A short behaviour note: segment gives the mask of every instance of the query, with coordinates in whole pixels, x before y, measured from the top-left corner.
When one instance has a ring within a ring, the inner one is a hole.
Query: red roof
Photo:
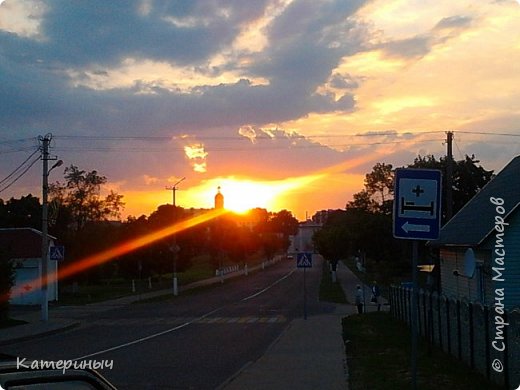
[[[9,258],[41,258],[42,234],[40,231],[30,228],[4,228],[0,230],[0,250],[8,255]],[[55,239],[54,237],[50,236],[48,238]]]

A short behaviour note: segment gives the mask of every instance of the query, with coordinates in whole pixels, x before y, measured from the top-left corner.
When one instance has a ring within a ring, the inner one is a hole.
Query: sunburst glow
[[[171,235],[211,220],[227,212],[224,210],[213,210],[204,214],[196,216],[188,220],[182,221],[170,226],[123,243],[115,247],[90,256],[59,269],[57,277],[60,280],[95,266],[109,261],[113,259],[145,246]],[[20,295],[24,292],[22,286],[12,289],[11,293],[11,297]],[[48,280],[55,280],[57,276],[51,272],[48,276]],[[28,284],[39,284],[40,280],[33,280]],[[6,300],[10,297],[2,296],[0,300]]]

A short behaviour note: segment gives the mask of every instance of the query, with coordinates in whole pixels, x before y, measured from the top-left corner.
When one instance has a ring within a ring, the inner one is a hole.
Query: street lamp
[[[43,166],[42,189],[42,245],[41,268],[41,320],[47,322],[48,318],[48,248],[48,179],[49,174],[53,169],[62,165],[64,161],[58,160],[49,170],[48,165],[48,161],[54,158],[49,158],[49,146],[52,136],[53,135],[47,134],[46,136],[40,139],[42,142],[42,156]]]

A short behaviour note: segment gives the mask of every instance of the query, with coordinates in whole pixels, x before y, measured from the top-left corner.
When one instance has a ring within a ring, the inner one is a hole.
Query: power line
[[[255,152],[262,151],[296,149],[332,148],[344,148],[360,146],[370,146],[398,144],[403,144],[412,142],[412,140],[407,140],[405,141],[393,141],[383,142],[361,143],[335,144],[326,144],[290,145],[264,145],[254,149]],[[151,152],[156,153],[178,151],[182,152],[185,149],[177,147],[156,149],[137,147],[61,147],[57,147],[54,149],[58,152],[82,151],[87,152]],[[217,147],[215,148],[204,144],[204,148],[206,151],[217,152],[250,152],[253,150],[242,147]],[[417,140],[413,140],[416,143],[437,142],[441,142],[444,140],[439,138],[440,139]]]
[[[35,137],[30,137],[32,138],[28,138],[13,140],[8,140],[0,141],[0,145],[8,144],[12,144],[24,142],[31,141],[35,141],[38,139]]]
[[[39,150],[37,149],[12,172],[6,177],[0,181],[0,184],[4,183],[6,181],[18,171],[31,157],[35,154],[39,152]]]
[[[34,138],[30,138],[11,140],[0,140],[0,155],[9,153],[25,151],[34,149],[37,139],[33,137]],[[31,145],[29,146],[24,146],[30,141]]]
[[[31,162],[13,181],[7,185],[2,188],[0,188],[0,192],[2,192],[9,188],[10,187],[28,171],[36,162],[40,160],[40,156],[39,156]]]
[[[491,133],[485,132],[467,131],[454,131],[455,133],[468,134],[480,135],[495,136],[505,136],[516,137],[520,137],[520,134],[504,133]]]
[[[105,140],[122,141],[126,140],[143,141],[155,141],[159,142],[177,140],[185,140],[191,138],[195,138],[205,140],[242,141],[246,141],[250,139],[244,135],[236,136],[203,136],[199,135],[195,136],[185,135],[163,136],[92,136],[70,135],[58,135],[53,138],[58,139]],[[304,139],[340,138],[357,137],[372,137],[395,136],[421,135],[425,134],[444,133],[444,131],[407,132],[399,133],[391,130],[387,131],[376,131],[367,133],[347,134],[302,135],[294,133],[284,133],[284,136],[280,136],[265,134],[255,135],[255,139],[281,140]],[[268,133],[268,131],[263,132]]]

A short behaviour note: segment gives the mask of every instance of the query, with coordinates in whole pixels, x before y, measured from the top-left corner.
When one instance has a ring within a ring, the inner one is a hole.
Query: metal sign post
[[[412,389],[417,389],[418,321],[418,277],[417,273],[418,253],[418,240],[435,240],[439,238],[441,218],[441,174],[440,170],[416,169],[395,169],[395,180],[393,218],[393,234],[395,238],[412,240],[412,270],[411,347],[411,363]]]
[[[304,298],[303,296],[304,304],[304,317],[305,321],[307,318],[307,314],[306,281],[306,269],[308,268],[312,268],[312,253],[306,253],[302,252],[297,254],[297,267],[299,268],[303,268],[303,277],[304,281],[303,286],[303,290]]]

